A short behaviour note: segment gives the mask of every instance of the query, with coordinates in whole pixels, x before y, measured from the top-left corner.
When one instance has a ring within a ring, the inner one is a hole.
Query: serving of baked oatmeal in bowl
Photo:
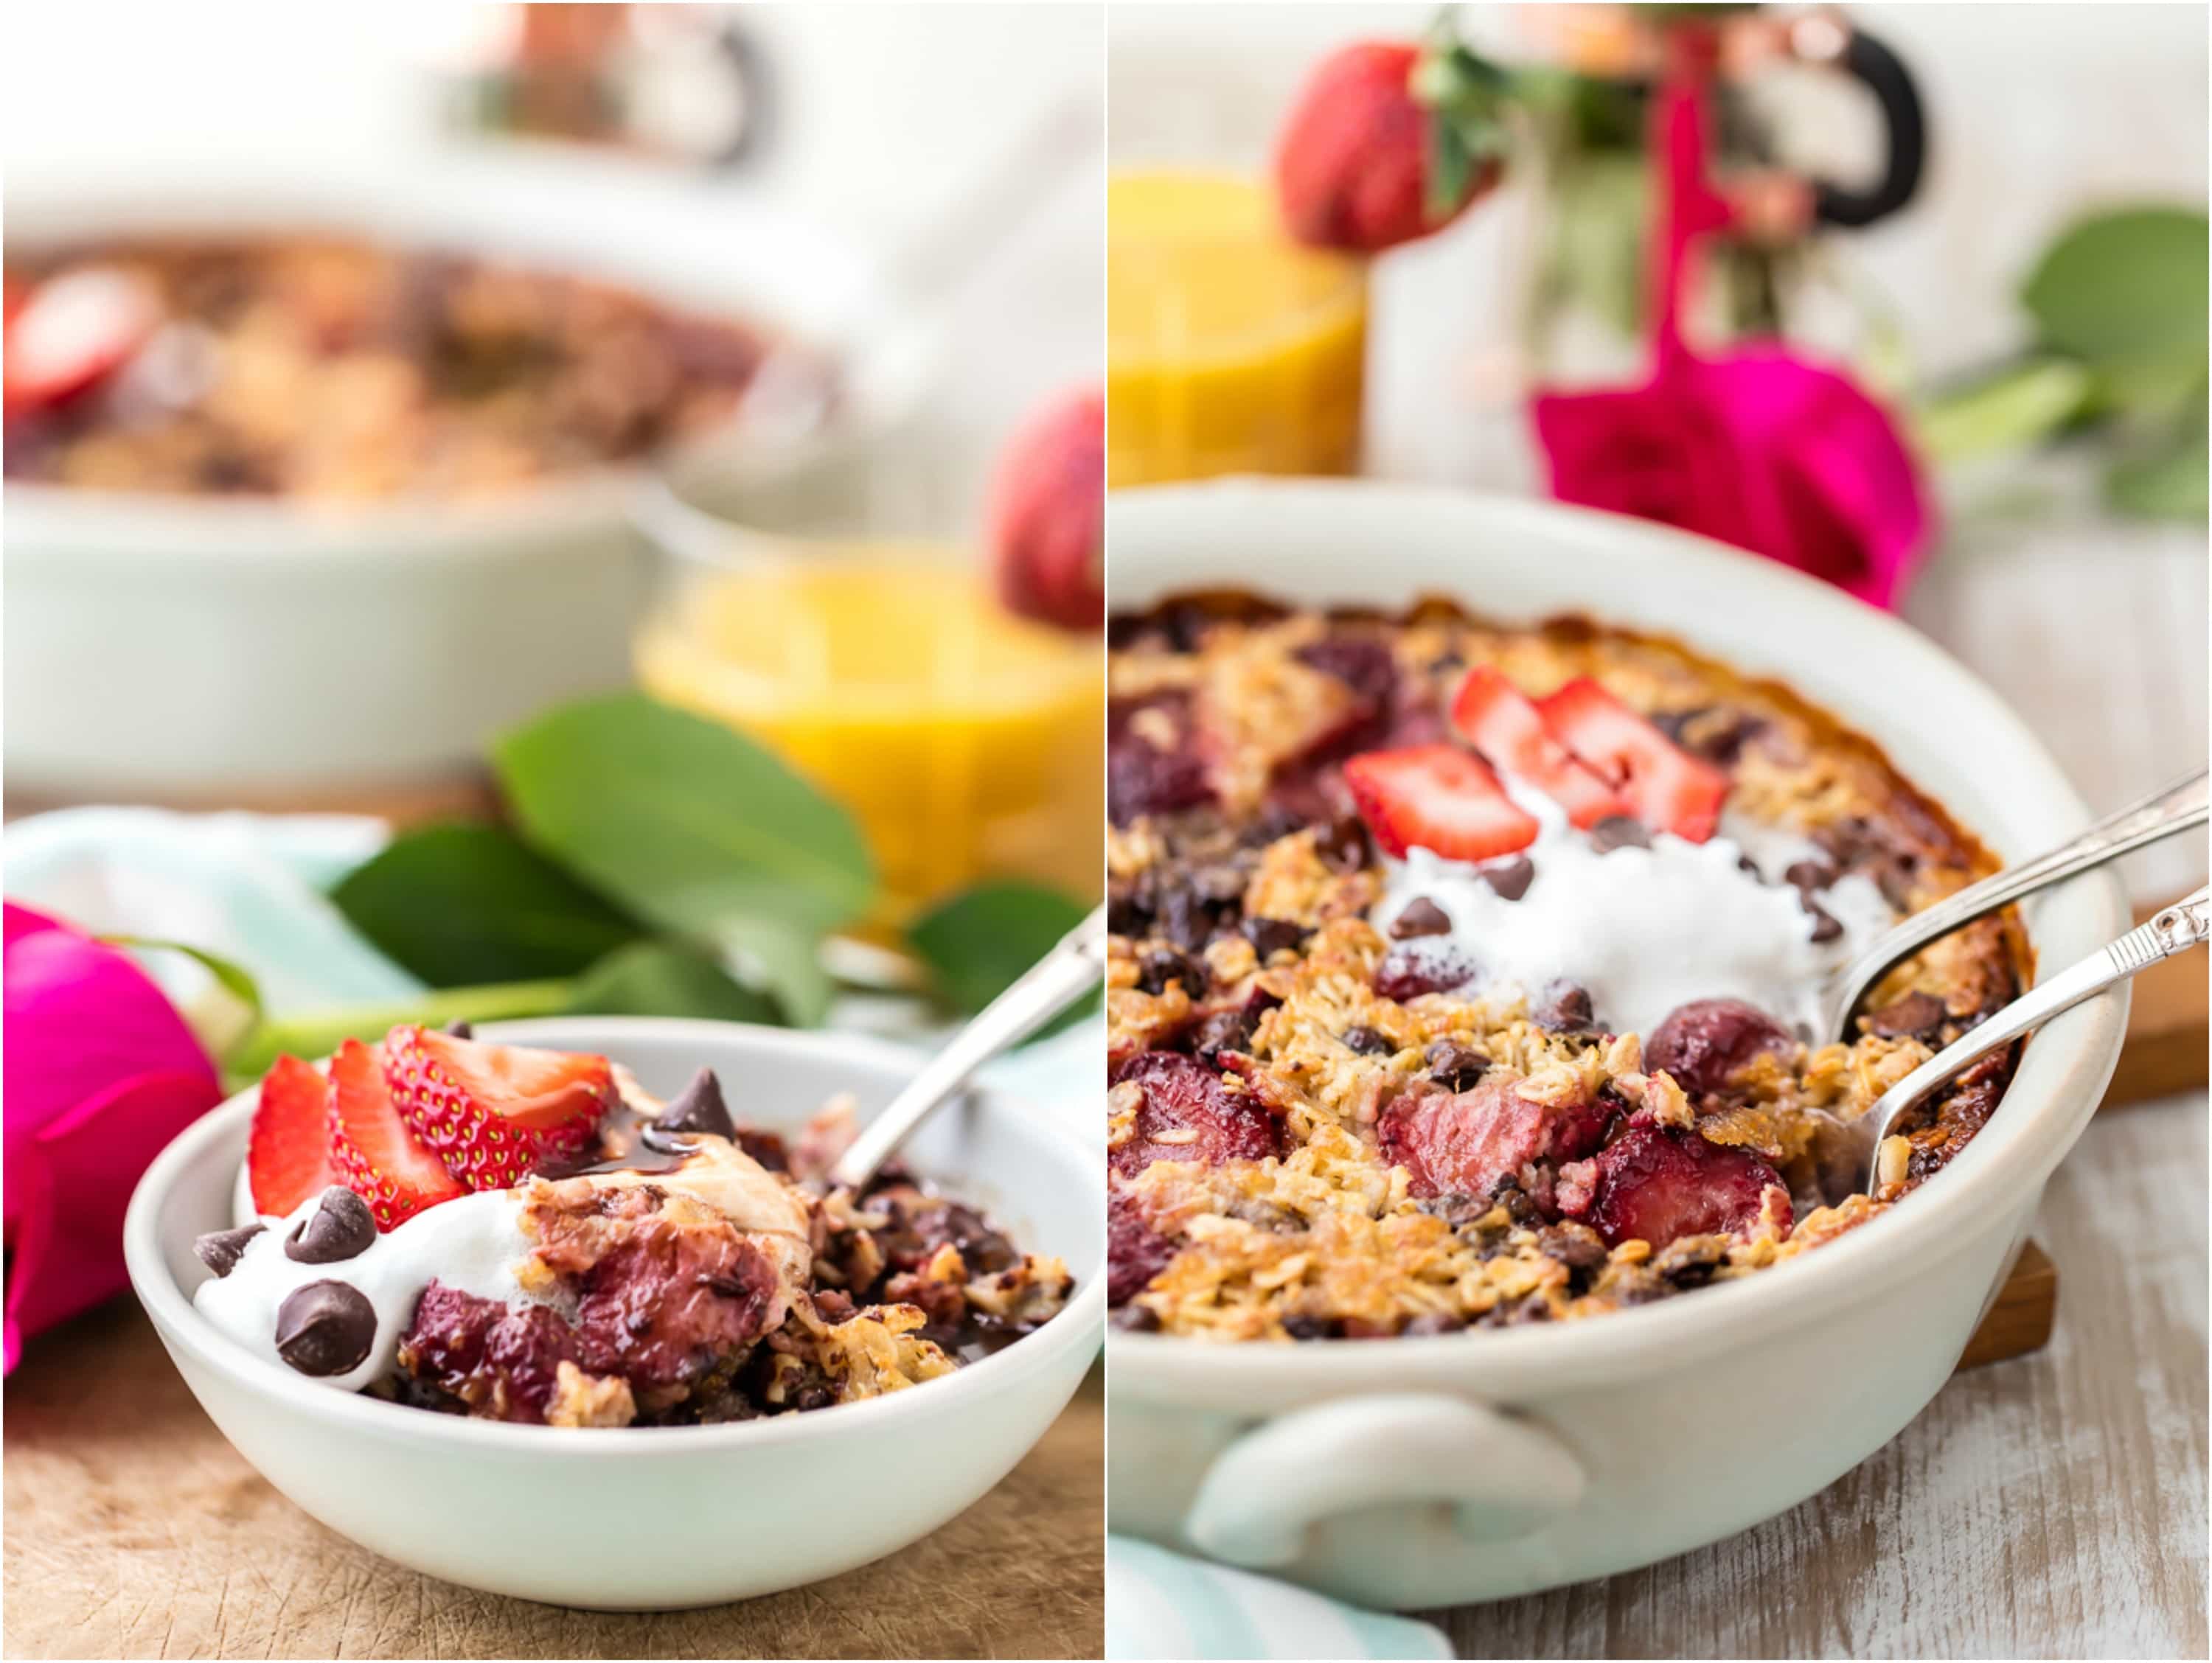
[[[133,1283],[189,1386],[241,1453],[307,1511],[368,1547],[453,1581],[566,1604],[639,1608],[707,1603],[815,1580],[896,1548],[970,1503],[1021,1458],[1064,1405],[1095,1352],[1104,1294],[1097,1153],[1026,1105],[981,1096],[970,1111],[936,1117],[896,1163],[857,1193],[827,1182],[827,1166],[913,1065],[894,1047],[683,1020],[572,1018],[457,1035],[411,1028],[343,1047],[325,1069],[282,1060],[264,1083],[198,1122],[148,1170],[125,1229]],[[657,1529],[618,1549],[574,1528],[579,1508],[592,1516],[651,1517],[722,1545],[715,1556],[667,1556]],[[759,1497],[805,1494],[800,1518]],[[428,1519],[417,1503],[427,1483],[445,1499]]]
[[[1950,936],[1883,978],[1844,1036],[1818,1031],[1827,977],[1899,918],[2080,826],[2081,808],[2039,747],[1977,683],[1898,623],[1795,574],[1675,532],[1554,507],[1376,485],[1235,483],[1113,498],[1108,1114],[1115,1525],[1386,1605],[1446,1604],[1599,1575],[1711,1539],[1800,1500],[1884,1442],[1934,1394],[2011,1261],[2044,1180],[2092,1109],[2118,1047],[2118,1000],[1990,1059],[1897,1129],[1870,1194],[1840,1162],[1838,1131],[1921,1061],[2124,917],[2108,883],[2087,883]],[[1717,1383],[1752,1369],[1779,1393],[1729,1392]]]

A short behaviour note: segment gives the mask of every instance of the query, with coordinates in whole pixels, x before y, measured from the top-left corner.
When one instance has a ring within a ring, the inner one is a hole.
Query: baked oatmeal
[[[734,1120],[710,1070],[664,1105],[605,1057],[489,1045],[462,1034],[398,1027],[374,1047],[349,1041],[324,1072],[282,1058],[263,1084],[244,1174],[252,1202],[238,1228],[201,1237],[197,1251],[213,1275],[193,1293],[199,1311],[240,1344],[319,1383],[448,1413],[557,1426],[655,1426],[741,1420],[863,1399],[938,1379],[1030,1333],[1064,1307],[1072,1283],[1061,1260],[1025,1253],[979,1211],[890,1167],[860,1192],[830,1185],[827,1174],[854,1131],[850,1103],[830,1104],[794,1143]]]
[[[2016,992],[2029,961],[2016,918],[2001,913],[1946,938],[1884,977],[1842,1043],[1815,1032],[1822,979],[1895,920],[1995,869],[1992,858],[1867,743],[1774,683],[1747,679],[1670,641],[1572,619],[1506,628],[1428,601],[1402,616],[1288,609],[1245,596],[1212,593],[1115,620],[1109,639],[1109,1296],[1121,1328],[1241,1341],[1423,1335],[1604,1314],[1771,1267],[1880,1217],[1952,1159],[1996,1108],[2017,1057],[2008,1050],[1971,1069],[1884,1142],[1875,1193],[1840,1179],[1833,1129]]]
[[[615,285],[441,252],[401,251],[332,236],[130,239],[9,255],[5,471],[9,477],[112,490],[360,501],[406,493],[466,495],[497,492],[553,475],[635,458],[728,419],[765,353],[764,336],[738,322],[687,313]]]

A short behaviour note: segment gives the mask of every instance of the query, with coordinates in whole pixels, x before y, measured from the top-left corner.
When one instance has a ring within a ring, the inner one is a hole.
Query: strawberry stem
[[[410,1023],[435,1027],[455,1020],[494,1021],[556,1014],[567,1009],[574,994],[574,981],[567,978],[430,991],[406,1002],[329,1010],[258,1024],[222,1060],[227,1085],[236,1090],[260,1077],[278,1054],[286,1053],[310,1060],[329,1054],[349,1037],[374,1044],[395,1025]]]

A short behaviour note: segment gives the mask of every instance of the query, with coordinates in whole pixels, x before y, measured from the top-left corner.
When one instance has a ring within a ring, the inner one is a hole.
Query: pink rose
[[[1549,460],[1552,493],[1559,500],[1668,523],[1759,553],[1832,583],[1875,606],[1895,606],[1934,536],[1936,516],[1914,461],[1883,410],[1847,379],[1771,343],[1714,361],[1673,355],[1644,387],[1628,391],[1539,396],[1533,408],[1537,434]]]
[[[121,1250],[121,1222],[135,1183],[158,1150],[222,1096],[216,1070],[168,1001],[126,956],[43,915],[10,903],[4,907],[4,1220],[9,1265],[5,1292],[4,1370],[12,1372],[25,1338],[112,1296],[128,1284]]]

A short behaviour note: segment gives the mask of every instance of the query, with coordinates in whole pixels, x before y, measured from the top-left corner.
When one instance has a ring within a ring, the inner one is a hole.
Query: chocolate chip
[[[1785,870],[1784,881],[1802,891],[1825,889],[1834,883],[1838,875],[1835,868],[1823,862],[1809,859],[1803,859],[1793,863]]]
[[[1194,998],[1202,997],[1207,989],[1207,974],[1191,957],[1170,949],[1158,948],[1147,952],[1139,963],[1139,986],[1143,991],[1154,994],[1164,993],[1169,982],[1180,982],[1186,996]]]
[[[1433,1313],[1413,1318],[1401,1329],[1401,1335],[1407,1337],[1422,1337],[1441,1335],[1462,1332],[1466,1325],[1461,1318],[1449,1313]]]
[[[1425,896],[1416,898],[1401,909],[1389,928],[1389,933],[1393,939],[1402,940],[1449,933],[1451,927],[1450,919],[1434,901]]]
[[[1753,877],[1755,881],[1764,883],[1765,880],[1763,872],[1756,862],[1748,854],[1740,854],[1736,864],[1739,870]]]
[[[1365,1055],[1393,1054],[1397,1048],[1392,1041],[1373,1028],[1364,1025],[1357,1025],[1346,1030],[1342,1036],[1343,1043],[1355,1053]]]
[[[1450,1039],[1440,1039],[1428,1045],[1424,1056],[1433,1079],[1456,1092],[1470,1089],[1478,1083],[1491,1065],[1487,1055],[1472,1046]]]
[[[1818,944],[1834,940],[1843,934],[1844,926],[1823,908],[1803,895],[1801,891],[1801,903],[1814,921],[1809,940]]]
[[[800,1388],[793,1399],[794,1408],[803,1411],[811,1411],[835,1405],[836,1399],[827,1388],[817,1385],[810,1385]]]
[[[1372,847],[1365,824],[1356,814],[1340,817],[1316,834],[1316,848],[1323,863],[1338,872],[1347,873],[1363,870],[1373,862]]]
[[[1195,1059],[1211,1067],[1218,1067],[1222,1052],[1241,1052],[1251,1038],[1252,1023],[1243,1011],[1235,1011],[1218,1012],[1206,1018],[1194,1035],[1192,1050]]]
[[[232,1229],[207,1233],[197,1238],[194,1243],[194,1253],[217,1278],[226,1277],[235,1267],[248,1241],[265,1229],[264,1225],[255,1223]]]
[[[1931,1041],[1939,1033],[1948,1012],[1942,1000],[1925,992],[1916,992],[1888,1006],[1869,1014],[1864,1020],[1869,1032],[1883,1038],[1919,1038]]]
[[[709,1134],[734,1140],[737,1131],[725,1102],[719,1080],[712,1069],[702,1067],[684,1089],[663,1108],[652,1127],[662,1134]]]
[[[1296,923],[1285,920],[1248,917],[1243,920],[1240,929],[1263,962],[1277,951],[1295,951],[1309,932]]]
[[[1586,988],[1563,979],[1551,983],[1543,990],[1530,1011],[1530,1020],[1550,1033],[1577,1034],[1592,1031],[1595,1025],[1591,998]]]
[[[375,1338],[376,1316],[368,1299],[356,1289],[341,1281],[324,1280],[305,1284],[287,1296],[278,1308],[275,1339],[280,1357],[297,1371],[317,1378],[342,1375],[356,1368],[369,1356]]]
[[[1650,835],[1642,823],[1627,816],[1609,816],[1597,821],[1590,828],[1589,836],[1592,847],[1596,853],[1604,853],[1625,847],[1648,848],[1651,847]]]
[[[299,1263],[319,1264],[339,1262],[359,1255],[374,1241],[378,1231],[374,1215],[364,1199],[350,1189],[335,1186],[325,1190],[313,1213],[293,1229],[283,1245],[287,1258]]]
[[[1525,895],[1536,874],[1533,861],[1525,856],[1516,856],[1509,860],[1481,868],[1478,874],[1502,900],[1516,902]]]
[[[444,1032],[451,1037],[465,1041],[471,1040],[473,1036],[473,1024],[466,1018],[456,1018],[446,1026]]]
[[[1293,1340],[1318,1340],[1336,1338],[1339,1326],[1333,1319],[1294,1314],[1282,1318],[1282,1327]]]
[[[1124,1332],[1158,1332],[1162,1326],[1160,1318],[1148,1307],[1133,1303],[1120,1308],[1114,1312],[1109,1320],[1113,1326]]]

